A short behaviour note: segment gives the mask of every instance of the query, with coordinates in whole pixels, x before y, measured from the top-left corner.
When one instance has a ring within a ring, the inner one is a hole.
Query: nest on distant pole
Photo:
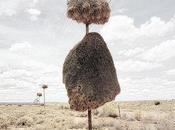
[[[37,93],[37,96],[40,97],[42,96],[42,93]]]
[[[68,7],[67,12],[67,16],[72,19],[77,21],[79,23],[90,24],[94,23],[95,24],[105,24],[109,20],[111,9],[110,11],[109,3],[105,0],[68,0],[68,4],[67,2]]]

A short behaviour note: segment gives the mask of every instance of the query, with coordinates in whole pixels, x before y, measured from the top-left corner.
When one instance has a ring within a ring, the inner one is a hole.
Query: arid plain
[[[93,110],[93,130],[175,130],[175,99],[170,101],[146,101],[124,102],[114,102],[108,103],[101,107],[96,110]],[[45,107],[41,105],[37,105],[3,104],[0,105],[0,129],[15,130],[87,130],[88,125],[87,124],[87,112],[76,112],[69,109],[69,105],[65,103],[47,103]]]

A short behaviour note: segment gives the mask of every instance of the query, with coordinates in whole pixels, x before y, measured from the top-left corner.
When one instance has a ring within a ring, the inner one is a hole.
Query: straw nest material
[[[99,24],[104,24],[109,21],[110,13],[111,9],[110,11],[109,3],[105,0],[68,0],[68,6],[67,13],[68,17],[72,19],[77,21],[79,23],[92,24],[90,23]]]
[[[95,109],[100,106],[101,106],[107,102],[114,100],[116,95],[120,93],[120,89],[112,57],[103,38],[97,33],[88,33],[79,44],[76,45],[69,53],[65,60],[63,68],[63,81],[65,84],[68,93],[70,108],[79,111],[85,111],[89,108],[90,109]]]

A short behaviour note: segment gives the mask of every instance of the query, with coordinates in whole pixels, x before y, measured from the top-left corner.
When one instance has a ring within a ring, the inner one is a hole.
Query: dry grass
[[[175,101],[168,102],[162,101],[160,105],[154,105],[154,101],[150,102],[120,102],[121,114],[121,120],[118,116],[118,104],[114,102],[108,103],[98,109],[93,111],[93,130],[174,130],[175,126]],[[63,104],[54,103],[47,105],[45,110],[43,106],[29,105],[20,105],[22,106],[14,105],[0,105],[0,129],[17,130],[87,130],[87,117],[86,112],[80,112],[70,111],[68,104]]]

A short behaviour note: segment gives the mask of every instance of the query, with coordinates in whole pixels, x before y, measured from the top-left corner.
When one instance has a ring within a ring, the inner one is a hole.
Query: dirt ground
[[[170,101],[157,101],[123,102],[114,102],[108,103],[101,107],[96,110],[93,110],[92,116],[93,120],[93,130],[175,130],[175,99]],[[69,109],[69,105],[65,103],[46,103],[46,107],[39,105],[23,105],[17,104],[19,105],[1,104],[0,107],[0,129],[15,130],[87,130],[87,112],[76,112]]]

